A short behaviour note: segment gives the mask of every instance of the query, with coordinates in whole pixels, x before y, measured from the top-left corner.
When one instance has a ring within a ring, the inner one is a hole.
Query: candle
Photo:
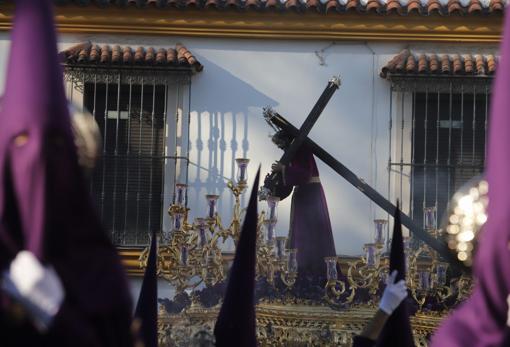
[[[173,216],[173,226],[174,230],[181,230],[182,226],[183,215],[180,213],[174,213]]]
[[[289,250],[288,265],[288,272],[291,273],[297,273],[298,269],[297,256],[297,249],[291,249]]]
[[[424,290],[428,290],[430,287],[430,272],[428,271],[420,271],[419,274],[419,280],[420,288]]]
[[[186,246],[182,246],[181,248],[180,259],[181,265],[185,266],[188,265],[188,248]]]
[[[196,224],[198,229],[199,243],[199,247],[202,248],[207,244],[208,240],[207,241],[207,236],[205,222],[203,218],[197,218],[195,221]]]
[[[275,221],[267,220],[264,221],[264,226],[266,234],[266,240],[268,245],[270,245],[274,243],[275,237],[275,233],[274,231],[276,223]]]
[[[175,188],[176,190],[176,199],[175,203],[180,206],[182,206],[184,205],[186,192],[187,186],[186,184],[177,183]]]
[[[236,161],[238,169],[237,174],[237,180],[238,184],[246,184],[247,180],[247,170],[248,164],[250,160],[249,159],[241,158],[237,158]]]
[[[436,207],[428,207],[424,208],[424,228],[427,230],[433,230],[437,229],[437,212]]]
[[[337,265],[336,267],[337,262],[337,258],[335,257],[325,257],[324,259],[326,263],[327,269],[327,280],[337,280],[338,278]]]
[[[369,267],[374,267],[378,265],[376,250],[376,245],[371,243],[372,244],[365,244],[366,258],[366,262]]]
[[[278,197],[270,196],[267,198],[268,210],[268,219],[272,221],[276,221],[277,219],[277,207],[280,200]]]
[[[375,227],[374,242],[379,244],[383,244],[385,239],[384,235],[386,229],[387,221],[382,219],[376,219],[375,221],[374,219]]]
[[[216,212],[217,201],[219,197],[218,195],[208,194],[210,195],[206,195],[206,197],[208,205],[208,218],[213,219],[215,218]]]
[[[287,238],[285,237],[277,237],[276,240],[276,244],[277,256],[279,260],[283,260],[285,256],[285,247]]]
[[[442,286],[446,284],[446,275],[447,265],[443,263],[438,263],[436,269],[437,281],[440,286]]]

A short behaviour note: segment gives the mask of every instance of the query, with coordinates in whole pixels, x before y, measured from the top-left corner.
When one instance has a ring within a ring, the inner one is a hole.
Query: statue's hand
[[[279,172],[283,171],[284,166],[278,162],[276,162],[272,164],[271,168],[273,172]]]

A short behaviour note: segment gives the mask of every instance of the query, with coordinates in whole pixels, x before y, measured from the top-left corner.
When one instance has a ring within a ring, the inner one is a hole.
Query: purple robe
[[[17,0],[5,90],[0,113],[0,208],[0,270],[5,270],[18,251],[25,249],[35,254],[43,264],[53,266],[62,282],[65,292],[65,301],[46,335],[40,335],[26,319],[17,321],[12,318],[12,306],[4,293],[0,292],[0,325],[0,339],[2,346],[131,346],[131,299],[122,265],[114,247],[110,242],[95,213],[85,179],[79,166],[71,128],[61,69],[58,62],[51,0]]]
[[[508,308],[506,300],[510,292],[510,195],[508,186],[510,171],[510,163],[508,152],[510,145],[510,119],[509,115],[510,103],[510,19],[508,9],[505,18],[504,32],[502,45],[500,50],[502,55],[498,67],[491,106],[488,148],[487,175],[489,186],[489,195],[488,218],[483,231],[480,235],[478,248],[475,258],[474,269],[477,282],[471,297],[467,300],[444,321],[433,337],[431,346],[436,347],[485,347],[502,346],[505,334]]]
[[[353,338],[353,342],[352,347],[371,347],[375,346],[375,341],[372,340],[368,338],[361,336],[356,336]]]
[[[289,246],[291,248],[297,248],[298,276],[326,276],[326,270],[325,257],[336,256],[336,252],[325,194],[319,179],[319,173],[312,152],[306,147],[302,147],[296,154],[293,160],[284,170],[284,184],[295,186],[292,199]]]

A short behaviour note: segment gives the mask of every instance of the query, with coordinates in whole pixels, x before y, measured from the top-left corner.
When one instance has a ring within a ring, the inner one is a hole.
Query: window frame
[[[134,85],[141,84],[164,85],[166,91],[164,111],[164,161],[163,165],[164,169],[162,193],[163,195],[160,222],[161,230],[169,230],[171,223],[167,210],[174,198],[176,182],[187,183],[188,179],[189,155],[189,130],[192,69],[184,67],[167,67],[119,66],[111,65],[103,66],[68,63],[64,65],[64,78],[67,95],[70,101],[76,105],[79,110],[85,111],[84,96],[85,83],[130,84]],[[135,242],[127,244],[123,238],[118,242],[112,238],[116,246],[135,247],[148,245],[148,230],[138,233]]]
[[[437,162],[433,165],[425,161],[421,163],[415,163],[416,115],[416,93],[433,93],[443,95],[450,94],[449,135],[449,150],[453,149],[451,144],[453,124],[451,99],[455,99],[451,95],[458,93],[473,95],[483,94],[487,101],[484,112],[485,120],[484,124],[485,140],[485,148],[487,143],[487,123],[492,80],[492,76],[466,76],[416,75],[392,74],[389,79],[391,83],[390,94],[390,106],[388,126],[389,139],[388,178],[388,196],[391,201],[400,200],[402,211],[418,222],[423,222],[423,208],[418,211],[414,208],[417,204],[414,200],[417,194],[414,193],[415,167],[420,166],[427,167],[435,170],[436,180],[438,167],[443,166],[448,167],[448,173],[460,165],[450,160],[451,151],[448,155],[448,162],[446,166]],[[457,187],[449,187],[448,195],[450,200]],[[441,224],[441,211],[437,211],[438,224]],[[435,124],[436,130],[442,129]],[[473,132],[481,130],[477,128]],[[439,141],[439,137],[434,140]],[[425,207],[435,207],[430,205]]]

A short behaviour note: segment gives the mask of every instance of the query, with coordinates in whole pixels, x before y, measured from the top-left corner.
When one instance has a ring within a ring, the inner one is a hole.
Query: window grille
[[[490,97],[490,77],[460,79],[444,78],[405,78],[392,80],[391,99],[389,176],[388,193],[392,199],[400,199],[406,212],[419,223],[423,223],[423,208],[434,206],[437,210],[438,223],[442,222],[443,214],[447,209],[451,196],[469,179],[484,172],[487,134],[487,121]]]
[[[144,245],[148,243],[148,236],[150,232],[163,230],[166,213],[176,179],[182,179],[183,173],[176,174],[176,170],[187,171],[187,155],[177,148],[178,136],[183,139],[183,130],[177,128],[183,125],[182,118],[182,89],[189,84],[189,76],[182,74],[166,74],[154,71],[133,71],[105,69],[103,71],[71,69],[67,68],[66,75],[73,96],[78,89],[78,97],[83,107],[93,115],[100,129],[103,140],[102,154],[90,179],[90,191],[103,225],[116,245],[123,246]],[[180,164],[178,160],[184,160],[186,165]]]

